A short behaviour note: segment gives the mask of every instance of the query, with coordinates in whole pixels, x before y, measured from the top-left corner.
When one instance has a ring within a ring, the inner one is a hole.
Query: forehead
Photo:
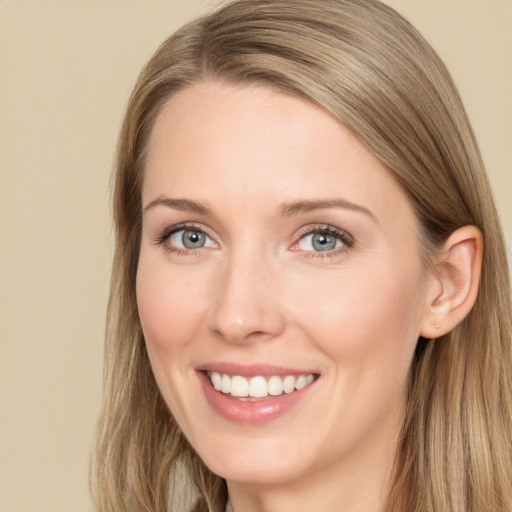
[[[143,190],[143,199],[145,203],[162,194],[196,199],[206,203],[220,202],[224,205],[232,204],[235,210],[247,209],[253,201],[257,207],[263,196],[266,202],[279,203],[301,199],[338,196],[382,212],[397,204],[408,209],[405,197],[388,172],[358,140],[333,117],[312,103],[262,86],[234,86],[213,82],[204,82],[180,91],[169,100],[158,117],[149,142]]]

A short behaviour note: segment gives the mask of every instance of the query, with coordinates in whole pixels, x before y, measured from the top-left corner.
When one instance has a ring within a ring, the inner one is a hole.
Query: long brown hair
[[[147,356],[137,310],[135,287],[141,226],[141,187],[146,149],[156,117],[169,97],[179,90],[205,79],[237,84],[260,83],[317,104],[347,127],[386,167],[410,199],[421,230],[425,263],[454,230],[465,225],[476,225],[484,235],[485,248],[479,293],[475,306],[463,322],[445,336],[431,342],[420,339],[413,364],[407,412],[396,462],[388,509],[395,512],[510,512],[512,501],[512,320],[509,277],[503,236],[479,150],[457,90],[444,65],[422,36],[394,10],[376,0],[237,0],[189,24],[165,41],[143,69],[129,102],[119,140],[114,185],[114,215],[116,242],[106,336],[104,405],[97,433],[93,481],[98,511],[184,511],[195,502],[195,510],[222,511],[226,503],[226,484],[204,466],[181,434],[157,389]]]

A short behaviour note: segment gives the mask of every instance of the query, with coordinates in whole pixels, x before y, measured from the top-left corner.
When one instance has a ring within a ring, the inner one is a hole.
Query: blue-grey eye
[[[182,229],[175,232],[168,238],[171,245],[177,248],[193,250],[196,249],[213,246],[214,242],[203,232],[195,229]]]
[[[344,243],[340,237],[332,234],[319,232],[315,233],[310,233],[302,237],[298,242],[298,246],[301,250],[308,251],[322,252],[329,251],[342,247]]]

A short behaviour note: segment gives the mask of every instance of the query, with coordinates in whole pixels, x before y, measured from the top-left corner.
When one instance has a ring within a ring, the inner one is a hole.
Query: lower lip
[[[306,395],[315,381],[301,389],[289,394],[284,393],[275,397],[271,396],[257,401],[239,400],[214,389],[207,375],[203,372],[198,372],[199,377],[203,391],[208,402],[214,411],[227,420],[237,423],[255,425],[267,423],[283,415],[299,403]]]

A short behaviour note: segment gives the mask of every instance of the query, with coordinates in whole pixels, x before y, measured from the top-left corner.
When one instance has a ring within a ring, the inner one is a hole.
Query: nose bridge
[[[214,300],[209,315],[209,328],[218,335],[233,343],[245,342],[253,338],[270,338],[279,334],[284,327],[284,318],[280,310],[275,277],[275,267],[269,259],[256,246],[242,245],[231,250],[224,261],[215,281]]]

